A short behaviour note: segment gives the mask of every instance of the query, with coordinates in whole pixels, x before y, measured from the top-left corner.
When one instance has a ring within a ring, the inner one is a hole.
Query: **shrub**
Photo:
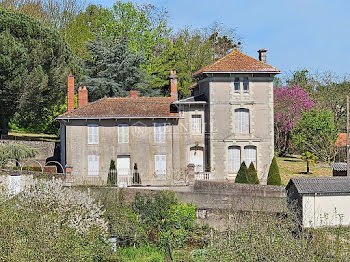
[[[268,174],[267,183],[269,185],[281,185],[281,179],[279,169],[276,158],[274,157],[272,160],[269,170]]]
[[[248,170],[246,165],[244,161],[241,164],[240,168],[237,174],[235,181],[235,183],[242,183],[247,184],[248,182],[248,178],[247,180],[248,174]]]
[[[31,186],[24,189],[21,193],[14,197],[0,196],[0,256],[2,261],[46,261],[49,257],[51,261],[100,261],[107,255],[111,253],[111,249],[108,243],[107,224],[103,218],[103,212],[100,205],[88,194],[69,188],[63,187],[63,183],[59,180],[35,180]]]
[[[258,177],[257,172],[254,166],[253,162],[251,162],[248,169],[248,174],[247,179],[249,184],[258,184],[260,183]]]
[[[116,174],[117,176],[116,172],[115,161],[113,160],[110,161],[110,166],[108,175],[107,184],[110,185],[115,185],[117,181]]]
[[[138,170],[136,162],[134,165],[133,179],[132,183],[133,181],[133,184],[141,184],[141,180]]]

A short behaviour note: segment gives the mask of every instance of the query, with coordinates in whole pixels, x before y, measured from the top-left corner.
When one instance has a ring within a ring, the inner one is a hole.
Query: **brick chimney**
[[[257,51],[259,54],[259,61],[266,63],[266,57],[267,49],[260,49]]]
[[[83,107],[81,106],[86,106],[88,103],[88,91],[85,85],[83,88],[80,85],[78,92],[78,108]]]
[[[131,90],[129,94],[130,96],[130,98],[137,98],[138,96],[138,91],[132,90]]]
[[[68,78],[68,82],[67,99],[67,111],[70,112],[73,110],[74,110],[74,75],[73,77],[72,72],[70,72]]]
[[[175,70],[174,71],[170,71],[169,79],[170,81],[170,97],[176,99],[174,100],[178,100],[178,94],[177,81],[178,77]]]

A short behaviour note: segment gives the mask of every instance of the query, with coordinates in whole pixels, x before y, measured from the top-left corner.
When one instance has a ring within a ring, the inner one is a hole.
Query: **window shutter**
[[[249,167],[249,166],[252,161],[254,165],[256,169],[257,168],[256,163],[256,157],[257,151],[255,146],[246,146],[245,149],[245,157],[247,166]]]
[[[88,127],[88,144],[98,144],[99,142],[99,129],[98,125],[94,124],[89,124]]]
[[[229,147],[228,154],[228,170],[231,172],[237,173],[240,167],[241,160],[241,156],[240,147]]]
[[[88,175],[91,176],[98,176],[99,170],[99,156],[95,155],[88,155]]]
[[[249,133],[250,129],[249,122],[250,121],[249,118],[249,110],[242,110],[242,133]]]
[[[192,132],[195,133],[201,133],[201,121],[202,123],[201,119],[201,115],[192,115]]]
[[[119,125],[118,126],[118,142],[121,143],[129,143],[129,128],[128,124],[121,124]]]
[[[161,175],[166,174],[166,155],[155,155],[155,172],[157,175]]]
[[[156,143],[164,143],[165,141],[165,124],[163,123],[155,123],[154,126],[154,139]]]
[[[236,109],[235,112],[235,132],[237,133],[246,134],[250,132],[250,125],[249,114],[249,110],[247,109]]]

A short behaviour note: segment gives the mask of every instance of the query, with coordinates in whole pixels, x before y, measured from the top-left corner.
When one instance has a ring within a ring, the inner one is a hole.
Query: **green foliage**
[[[6,145],[0,145],[0,166],[3,166],[7,164],[8,160],[13,159],[17,160],[18,161],[23,159],[32,158],[38,155],[38,151],[36,149],[24,144],[20,143],[10,143]]]
[[[235,183],[240,183],[247,184],[248,182],[248,170],[246,165],[244,161],[241,164],[240,168],[235,179]]]
[[[317,157],[309,152],[307,151],[301,154],[301,159],[307,163],[307,169],[306,173],[309,174],[310,172],[310,165],[314,165],[317,159]]]
[[[248,169],[247,174],[247,180],[249,184],[258,184],[260,183],[258,177],[257,172],[253,163],[254,162],[251,162]]]
[[[154,195],[153,197],[145,195],[138,194],[135,199],[133,206],[134,210],[140,217],[141,222],[148,235],[148,239],[152,242],[160,246],[165,247],[169,246],[172,248],[177,248],[183,246],[189,236],[189,232],[193,231],[196,215],[195,210],[195,206],[188,204],[181,204],[179,200],[175,196],[174,192],[170,192],[162,191],[164,192]]]
[[[92,101],[105,97],[127,96],[130,90],[140,90],[143,94],[147,94],[149,95],[146,83],[146,76],[144,72],[140,67],[143,61],[142,55],[131,52],[128,47],[125,39],[118,41],[105,41],[99,38],[93,43],[88,45],[88,48],[93,58],[85,63],[86,77],[83,79],[89,91],[89,100]]]
[[[325,160],[329,161],[334,155],[334,143],[337,137],[337,132],[336,127],[334,123],[334,114],[327,110],[320,110],[314,109],[308,112],[303,112],[302,116],[294,129],[292,133],[292,139],[294,147],[300,152],[305,152],[307,151],[319,158],[321,160]]]
[[[279,169],[277,162],[276,157],[274,156],[270,165],[269,172],[268,171],[267,185],[281,185],[281,179]]]
[[[19,121],[23,127],[48,121],[53,116],[57,106],[64,104],[66,85],[66,76],[71,68],[75,67],[72,56],[69,49],[64,41],[57,32],[43,27],[37,22],[30,18],[24,15],[16,14],[6,11],[0,8],[0,85],[2,88],[0,95],[0,126],[2,134],[7,134],[8,130],[8,123],[17,111]]]
[[[141,262],[150,262],[148,261],[156,262],[160,262],[165,261],[165,257],[166,257],[163,250],[153,245],[146,245],[136,248],[131,247],[123,248],[118,248],[117,252],[116,259],[126,262],[132,262],[136,261]]]
[[[110,166],[107,180],[107,184],[110,185],[115,185],[117,181],[117,175],[115,171],[116,171],[115,161],[113,160],[110,161]]]
[[[138,171],[137,165],[135,162],[134,167],[133,178],[132,183],[135,184],[141,184],[141,180],[140,175]]]

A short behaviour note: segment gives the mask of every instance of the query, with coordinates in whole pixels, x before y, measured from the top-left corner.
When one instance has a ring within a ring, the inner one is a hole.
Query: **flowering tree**
[[[288,86],[280,88],[274,88],[274,120],[275,142],[275,147],[278,152],[280,156],[286,155],[290,149],[291,133],[301,115],[303,111],[308,111],[314,107],[315,103],[309,95],[309,93],[298,86]]]

